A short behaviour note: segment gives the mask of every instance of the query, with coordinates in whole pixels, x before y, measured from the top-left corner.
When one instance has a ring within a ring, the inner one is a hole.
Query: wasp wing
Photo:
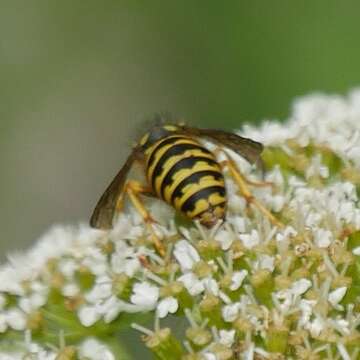
[[[263,145],[260,143],[252,140],[248,138],[242,137],[233,133],[221,130],[211,129],[202,129],[185,126],[182,126],[183,130],[191,134],[202,137],[206,137],[229,148],[237,153],[243,157],[252,164],[257,162],[261,153],[263,149]]]
[[[134,161],[138,156],[138,149],[134,148],[132,152],[128,158],[123,166],[112,181],[101,197],[96,206],[91,217],[90,221],[90,225],[95,228],[104,229],[108,229],[112,228],[112,221],[115,213],[116,207],[117,202],[123,190],[127,175]]]

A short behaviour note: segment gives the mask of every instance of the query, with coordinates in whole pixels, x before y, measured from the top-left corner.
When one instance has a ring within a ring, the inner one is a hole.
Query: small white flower
[[[341,301],[345,295],[347,290],[347,287],[340,287],[336,289],[329,293],[328,298],[329,302],[335,307]]]
[[[225,322],[231,322],[233,321],[237,318],[239,314],[240,304],[238,303],[232,303],[234,304],[225,305],[222,309],[222,316]]]
[[[86,306],[86,305],[81,307],[78,311],[78,316],[81,323],[83,326],[88,327],[92,326],[95,322],[99,320],[101,316],[97,311],[95,306]]]
[[[291,226],[286,226],[282,231],[277,233],[276,237],[276,241],[281,242],[289,239],[289,238],[297,235],[297,231]]]
[[[326,248],[332,243],[333,239],[333,235],[331,231],[322,229],[323,228],[319,228],[314,230],[314,240],[316,245],[321,248]]]
[[[280,311],[285,312],[289,311],[292,306],[296,304],[296,300],[300,295],[304,293],[310,288],[312,284],[310,280],[306,279],[301,279],[293,283],[291,289],[284,289],[274,293],[273,295],[279,302]],[[306,306],[305,302],[303,305]]]
[[[209,277],[207,278],[202,279],[202,283],[203,283],[205,289],[211,293],[216,296],[219,294],[219,286],[216,280],[213,279]]]
[[[351,223],[353,220],[354,215],[355,211],[355,207],[353,203],[348,201],[346,202],[342,202],[339,207],[337,214],[338,219],[343,220],[347,223]]]
[[[344,193],[349,200],[351,200],[355,201],[358,199],[356,190],[356,186],[352,183],[347,181],[347,182],[342,183],[342,188]],[[358,135],[360,135],[360,132],[358,132]]]
[[[18,304],[20,309],[27,313],[30,313],[46,304],[47,299],[46,295],[39,292],[40,293],[34,293],[27,297],[24,297],[20,299]]]
[[[230,210],[235,213],[239,213],[237,214],[243,213],[245,208],[247,204],[245,198],[237,195],[232,190],[231,192],[232,187],[236,192],[236,185],[233,184],[233,182],[227,181],[227,185],[232,184],[227,188],[229,189],[228,206],[229,210]],[[230,193],[233,192],[233,194]]]
[[[120,312],[132,313],[136,313],[141,312],[145,310],[150,310],[141,305],[136,305],[129,303],[117,298],[116,296],[112,296],[106,300],[95,305],[97,312],[103,316],[105,323],[109,323],[117,318]]]
[[[26,326],[26,318],[25,313],[18,309],[14,308],[6,312],[6,321],[9,326],[10,327],[15,330],[19,330],[20,331],[25,330]]]
[[[117,274],[121,273],[125,273],[128,277],[133,277],[135,273],[141,269],[141,265],[137,255],[135,252],[133,247],[128,246],[125,242],[121,241],[116,243],[116,249],[115,253],[111,256],[111,265],[113,272]]]
[[[203,358],[206,360],[218,360],[218,357],[213,353],[209,352],[205,352],[204,354],[203,352]]]
[[[100,249],[98,248],[94,249],[89,247],[87,256],[84,257],[81,263],[84,266],[89,269],[93,275],[102,276],[100,275],[106,274],[107,268],[106,255],[102,253]]]
[[[178,309],[178,301],[173,297],[167,297],[160,301],[157,307],[157,311],[159,318],[163,318],[167,316],[168,314],[169,313],[174,314]]]
[[[275,259],[273,256],[269,256],[269,255],[264,254],[259,256],[259,260],[258,265],[260,269],[266,269],[272,272],[274,269],[275,263]]]
[[[245,247],[249,249],[259,244],[260,242],[260,240],[259,235],[257,230],[253,229],[250,234],[241,234],[239,237],[242,241]]]
[[[314,228],[318,227],[322,220],[325,215],[324,214],[324,213],[317,211],[309,211],[306,217],[305,225],[309,228]],[[304,206],[304,211],[306,208],[306,206]]]
[[[124,307],[121,301],[115,296],[111,296],[111,297],[102,302],[100,302],[95,305],[96,309],[97,312],[103,316],[105,322],[108,323],[116,319],[120,312],[124,310],[125,311]],[[135,305],[131,305],[134,306],[135,308]]]
[[[300,178],[292,175],[292,176],[289,177],[288,182],[289,186],[295,189],[298,188],[300,188],[306,186],[306,182],[301,180]]]
[[[360,256],[360,246],[357,247],[352,250],[352,253],[357,256]]]
[[[311,321],[304,325],[306,329],[309,330],[312,336],[315,337],[319,336],[321,332],[325,329],[325,324],[323,320],[318,317],[317,317],[312,321]]]
[[[22,360],[24,359],[24,355],[25,354],[17,352],[19,353],[9,352],[11,353],[0,352],[0,359],[3,360]]]
[[[91,339],[86,339],[80,346],[79,350],[79,354],[81,358],[86,358],[90,360],[115,360],[115,358],[111,351],[103,344],[101,343],[97,340],[90,338]]]
[[[246,222],[245,218],[237,215],[237,216],[230,217],[228,220],[232,225],[237,233],[244,233],[246,230]]]
[[[220,242],[222,250],[226,251],[227,250],[229,249],[231,245],[234,240],[234,236],[225,229],[221,229],[216,233],[215,238],[215,240],[219,242]]]
[[[135,239],[143,235],[145,230],[143,226],[141,226],[141,220],[137,213],[132,213],[128,215],[123,213],[118,217],[111,234],[114,238],[119,239]],[[130,212],[133,210],[129,208]]]
[[[67,297],[73,297],[80,293],[81,290],[80,290],[79,286],[75,283],[68,283],[64,285],[61,290],[62,294]]]
[[[195,296],[203,292],[205,288],[203,282],[199,280],[197,276],[191,272],[188,273],[183,275],[178,278],[177,280],[183,283],[190,295]]]
[[[90,291],[85,294],[85,298],[87,302],[94,303],[96,303],[109,297],[112,296],[112,288],[111,279],[107,277],[102,277],[97,280],[98,282],[94,285]]]
[[[114,254],[112,257],[112,268],[114,271],[114,273],[125,273],[128,277],[133,277],[136,273],[141,267],[140,263],[138,259],[139,258],[125,259],[122,255],[118,254]]]
[[[323,178],[327,178],[329,175],[329,170],[326,166],[321,163],[321,155],[319,154],[312,158],[310,166],[307,168],[305,173],[306,179],[308,179],[313,176],[319,175]]]
[[[301,311],[301,316],[299,320],[299,324],[302,326],[303,326],[309,322],[312,314],[313,312],[313,308],[316,304],[316,302],[315,300],[311,300],[301,299],[299,303],[299,308]]]
[[[348,321],[344,319],[336,319],[332,321],[336,324],[336,327],[340,329],[343,334],[350,335],[351,332],[349,328],[349,321]]]
[[[185,240],[181,240],[176,243],[174,251],[174,255],[176,259],[179,263],[181,267],[182,271],[184,271],[191,270],[193,266],[196,262],[200,261],[200,257],[198,253],[194,247],[187,241]]]
[[[220,341],[219,341],[220,343],[229,347],[231,347],[234,341],[235,337],[235,330],[228,330],[230,331],[224,330],[220,330],[219,333]]]
[[[58,267],[61,273],[66,276],[70,278],[72,278],[79,265],[73,260],[75,259],[64,258],[59,261]]]
[[[145,310],[146,309],[150,310],[154,308],[157,302],[159,295],[159,288],[155,286],[151,285],[147,282],[142,282],[144,283],[136,283],[133,288],[133,293],[131,296],[131,302],[136,305],[142,306]]]
[[[283,289],[285,290],[281,290],[273,294],[273,295],[279,302],[280,310],[283,312],[287,312],[290,308],[293,302],[293,293],[288,289]]]
[[[17,268],[17,263],[16,265],[10,264],[12,265],[5,265],[0,268],[0,291],[20,296],[24,295],[24,290],[21,284],[21,281],[28,278],[30,270],[28,268],[22,269],[24,268]]]
[[[266,173],[266,181],[270,182],[275,185],[279,188],[283,188],[285,181],[279,165],[275,165],[275,167],[270,171]]]
[[[248,272],[247,270],[240,270],[242,271],[237,271],[232,274],[231,281],[230,290],[234,291],[238,289],[241,285],[245,277],[247,276]]]
[[[282,195],[270,195],[270,194],[265,198],[266,200],[266,202],[271,209],[276,212],[280,212],[284,206],[286,202],[286,198]]]
[[[294,283],[292,286],[292,293],[296,295],[300,295],[304,293],[311,287],[312,283],[311,281],[305,278],[303,278],[295,282]]]
[[[350,357],[350,356],[344,344],[338,341],[336,344],[337,348],[342,359],[343,360],[352,360],[353,357]]]
[[[36,355],[36,360],[56,360],[57,354],[53,351],[43,349],[39,344],[33,342],[29,342],[31,343],[26,344],[27,351],[26,352],[21,359],[31,359],[35,358],[34,356]],[[3,358],[1,357],[0,357],[1,360]]]
[[[42,295],[47,296],[49,291],[49,287],[43,283],[39,281],[32,281],[30,284],[30,288],[33,293],[33,295],[38,294]]]

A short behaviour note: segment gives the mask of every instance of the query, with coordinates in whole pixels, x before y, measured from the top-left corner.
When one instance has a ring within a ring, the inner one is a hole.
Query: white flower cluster
[[[73,359],[75,354],[77,353],[80,359],[115,360],[115,357],[109,349],[96,339],[90,337],[80,343],[76,352],[73,347],[64,347],[57,349],[47,345],[48,349],[45,348],[36,343],[31,341],[31,337],[29,331],[25,335],[24,350],[20,351],[6,352],[0,352],[0,360],[20,360],[29,359],[44,360]]]
[[[265,144],[266,181],[272,186],[251,186],[251,182],[259,181],[259,174],[242,159],[231,153],[243,175],[248,179],[255,198],[278,217],[285,225],[277,228],[253,205],[247,204],[233,180],[225,173],[229,201],[226,221],[209,230],[196,223],[188,227],[177,225],[172,212],[163,211],[166,205],[154,199],[152,215],[161,219],[153,228],[167,249],[165,257],[159,256],[154,249],[149,231],[133,208],[120,215],[113,229],[107,233],[86,227],[54,227],[27,253],[9,256],[8,263],[0,268],[0,334],[0,350],[17,336],[17,341],[24,338],[22,349],[12,353],[0,353],[0,359],[22,358],[27,354],[36,354],[36,359],[54,359],[63,349],[48,349],[50,327],[66,337],[71,329],[90,337],[74,349],[79,359],[115,359],[108,347],[91,338],[113,333],[121,326],[123,314],[154,313],[155,329],[150,330],[136,324],[132,326],[145,334],[146,345],[161,359],[207,359],[211,360],[242,359],[357,359],[360,354],[360,210],[357,192],[360,186],[360,91],[354,91],[346,98],[336,96],[312,95],[295,102],[292,117],[285,123],[266,122],[259,128],[245,127],[243,134]],[[159,320],[172,315],[185,316],[189,324],[182,338],[176,339],[160,327]]]

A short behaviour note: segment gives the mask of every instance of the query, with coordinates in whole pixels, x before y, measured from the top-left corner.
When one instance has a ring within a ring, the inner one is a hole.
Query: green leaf
[[[348,239],[348,243],[347,243],[349,251],[355,248],[360,246],[360,231],[356,231],[349,235]]]

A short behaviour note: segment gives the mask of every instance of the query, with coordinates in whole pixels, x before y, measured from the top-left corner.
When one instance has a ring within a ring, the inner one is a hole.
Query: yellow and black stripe
[[[174,133],[175,134],[165,136],[152,143],[145,149],[146,169],[148,181],[156,195],[192,219],[198,218],[203,225],[211,226],[218,220],[224,217],[226,202],[225,186],[223,177],[220,166],[216,160],[215,156],[195,139],[186,134]]]

